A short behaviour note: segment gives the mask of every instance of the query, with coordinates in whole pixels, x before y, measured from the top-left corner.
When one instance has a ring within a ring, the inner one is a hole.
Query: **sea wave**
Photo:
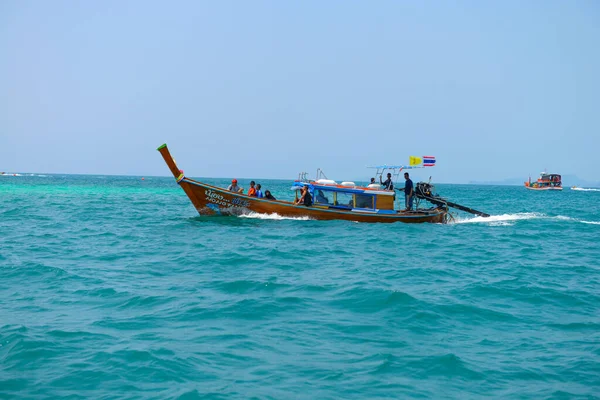
[[[600,225],[600,222],[596,221],[588,221],[570,217],[566,216],[558,215],[560,216],[552,217],[552,218],[564,221],[571,221],[580,223],[596,225]]]
[[[504,224],[505,225],[510,224],[515,221],[521,220],[538,219],[546,217],[544,214],[536,213],[517,213],[513,214],[492,215],[489,217],[485,217],[477,216],[479,217],[469,218],[463,219],[459,218],[455,220],[455,224],[476,223],[484,223],[500,225]]]
[[[455,224],[478,223],[486,223],[492,225],[511,225],[520,220],[542,219],[549,220],[567,221],[587,224],[600,225],[600,222],[596,221],[588,221],[562,215],[554,216],[550,216],[540,213],[517,213],[515,214],[511,214],[493,215],[489,217],[483,217],[465,218],[463,219],[459,218],[455,219]]]
[[[8,172],[3,172],[5,173],[0,173],[0,177],[4,176],[7,177],[18,177],[22,176],[39,177],[48,177],[48,175],[42,174],[27,173],[25,174],[16,173]]]
[[[305,398],[401,398],[474,398],[493,397],[550,398],[558,397],[597,398],[599,347],[594,335],[600,328],[600,297],[597,290],[600,259],[597,243],[600,207],[593,194],[534,194],[516,186],[442,185],[444,195],[494,214],[489,219],[459,213],[459,224],[375,224],[328,221],[294,222],[300,218],[254,214],[238,217],[201,217],[172,178],[154,178],[141,185],[138,177],[48,176],[52,178],[0,179],[0,268],[4,290],[0,290],[0,398],[125,397],[130,393],[159,398],[287,398],[291,392]],[[262,181],[279,198],[288,199],[288,181]]]
[[[600,192],[600,189],[592,188],[586,188],[572,187],[571,190],[580,191],[598,192]]]

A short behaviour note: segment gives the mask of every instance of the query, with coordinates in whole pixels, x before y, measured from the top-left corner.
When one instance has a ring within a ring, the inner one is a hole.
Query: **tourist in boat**
[[[250,188],[248,190],[248,196],[256,197],[256,192],[255,183],[256,182],[252,181],[250,183]]]
[[[232,184],[228,186],[227,190],[230,191],[239,193],[243,193],[243,188],[242,188],[237,185],[237,179],[233,179],[231,183]]]
[[[376,182],[375,178],[371,178],[370,182],[367,187],[373,189],[381,189],[381,185],[377,183]]]
[[[257,184],[256,187],[256,197],[258,198],[262,198],[264,197],[262,192],[261,189],[262,186],[259,184]]]
[[[271,200],[276,200],[276,199],[271,193],[269,190],[266,190],[265,193],[265,198]]]
[[[318,190],[317,194],[315,198],[316,203],[321,203],[328,204],[329,202],[328,198],[325,196],[322,190]]]
[[[296,204],[300,205],[311,206],[312,204],[312,198],[309,192],[308,186],[303,186],[302,190],[302,194],[300,198],[296,201]]]
[[[382,178],[380,175],[380,183],[384,186],[384,190],[394,190],[394,186],[392,180],[392,176],[390,172],[389,174],[388,172],[386,181],[383,181],[382,183]]]
[[[405,195],[405,203],[406,211],[411,210],[413,205],[414,188],[412,180],[409,178],[409,174],[407,171],[405,174],[404,172],[405,181],[405,185],[404,189]]]
[[[372,196],[357,195],[355,196],[356,200],[356,207],[359,208],[373,208],[373,200]]]

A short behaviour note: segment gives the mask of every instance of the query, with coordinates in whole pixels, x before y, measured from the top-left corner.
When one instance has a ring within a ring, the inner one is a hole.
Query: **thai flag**
[[[436,161],[434,156],[423,156],[423,166],[426,167],[430,167],[435,166],[435,163]]]

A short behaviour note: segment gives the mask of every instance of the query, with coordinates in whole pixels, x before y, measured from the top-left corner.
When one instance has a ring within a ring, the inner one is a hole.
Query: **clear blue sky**
[[[493,180],[537,174],[542,168],[598,181],[600,140],[600,1],[499,1],[495,2],[351,1],[40,1],[0,1],[0,171],[157,175],[169,175],[156,147],[166,141],[181,167],[191,176],[262,178],[295,178],[302,169],[314,173],[319,166],[333,179],[363,179],[372,174],[363,167],[370,164],[407,162],[410,155],[436,155],[438,166],[419,175],[432,174],[437,182],[467,182],[471,180]]]

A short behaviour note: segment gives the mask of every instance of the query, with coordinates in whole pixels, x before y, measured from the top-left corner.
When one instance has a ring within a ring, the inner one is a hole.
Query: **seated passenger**
[[[318,190],[318,192],[315,198],[316,203],[322,203],[327,204],[329,203],[328,199],[321,190]]]
[[[371,196],[357,195],[356,196],[356,207],[361,208],[373,208],[373,203],[372,198]]]
[[[312,205],[312,196],[310,195],[308,186],[303,186],[302,190],[302,194],[300,198],[295,202],[295,204],[307,206],[307,207]]]
[[[256,186],[256,197],[261,198],[263,198],[264,197],[262,192],[261,190],[261,186],[262,185],[258,184]]]
[[[266,190],[265,193],[265,198],[271,200],[276,200],[276,199],[271,193],[269,190]]]
[[[248,194],[248,196],[256,197],[256,195],[255,182],[253,181],[250,182],[250,187],[247,194]]]
[[[233,179],[231,183],[232,184],[228,186],[227,190],[230,191],[239,193],[243,193],[243,188],[242,188],[237,185],[237,179]]]
[[[375,179],[376,178],[371,178],[371,180],[368,186],[367,187],[371,189],[381,189],[382,187],[382,185],[376,182]]]

